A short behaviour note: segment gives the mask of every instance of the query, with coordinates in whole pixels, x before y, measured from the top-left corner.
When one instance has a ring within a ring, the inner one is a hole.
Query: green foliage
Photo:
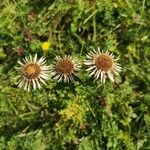
[[[79,1],[71,0],[31,0],[3,0],[0,4],[0,106],[0,149],[5,150],[58,150],[69,149],[90,150],[108,149],[117,150],[125,149],[130,150],[141,150],[150,149],[150,59],[149,26],[150,2],[147,0],[115,0],[117,1],[109,0],[77,0]],[[77,56],[82,63],[85,55],[93,48],[99,47],[104,50],[108,50],[119,56],[123,71],[120,76],[116,78],[116,83],[112,83],[108,80],[104,86],[100,82],[90,78],[83,67],[75,81],[69,84],[60,83],[56,83],[52,80],[49,81],[47,86],[40,90],[30,92],[30,93],[18,89],[15,77],[18,75],[14,68],[16,65],[17,60],[21,59],[25,56],[37,53],[39,57],[45,55],[42,50],[42,42],[49,40],[51,44],[46,57],[50,65],[56,55],[70,54]]]

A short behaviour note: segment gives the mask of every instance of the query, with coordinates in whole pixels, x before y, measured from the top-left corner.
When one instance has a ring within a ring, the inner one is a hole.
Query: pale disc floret
[[[122,69],[122,68],[118,62],[117,64],[118,59],[119,58],[115,59],[113,54],[107,51],[107,52],[100,51],[100,48],[98,48],[97,52],[95,49],[88,54],[87,53],[87,58],[84,62],[84,64],[88,67],[87,71],[90,72],[89,76],[94,76],[95,79],[100,79],[102,83],[105,83],[106,78],[108,77],[113,82],[115,81],[114,78],[115,75],[119,75],[119,73]]]
[[[25,59],[23,59],[23,62],[19,61],[18,62],[20,66],[19,67],[15,67],[19,74],[17,77],[18,81],[18,87],[23,89],[26,90],[30,91],[30,90],[32,87],[35,91],[37,88],[40,89],[42,84],[46,84],[46,82],[44,81],[48,80],[50,71],[49,70],[50,67],[46,65],[46,61],[44,57],[37,59],[37,55],[36,53],[34,57],[33,57],[30,55],[29,57],[25,57]]]
[[[61,82],[61,81],[65,82],[65,83],[73,80],[73,76],[76,75],[76,74],[80,68],[80,64],[78,62],[77,58],[74,58],[70,56],[66,56],[62,57],[62,58],[58,56],[55,60],[51,67],[51,75],[55,81],[56,80],[58,81],[56,82]]]

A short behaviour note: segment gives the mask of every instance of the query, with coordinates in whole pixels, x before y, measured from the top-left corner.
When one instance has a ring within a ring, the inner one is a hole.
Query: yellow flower
[[[50,42],[48,41],[42,43],[42,48],[44,52],[47,52],[50,46]]]

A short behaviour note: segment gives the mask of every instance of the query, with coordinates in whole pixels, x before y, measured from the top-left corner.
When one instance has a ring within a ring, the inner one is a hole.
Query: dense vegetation
[[[122,150],[143,150],[150,149],[150,45],[149,41],[150,35],[150,0],[82,0],[1,0],[0,5],[0,101],[0,149],[5,150],[78,150],[98,150],[103,149]],[[83,62],[87,53],[98,46],[103,50],[113,52],[114,56],[119,56],[119,62],[124,69],[117,78],[115,84],[108,80],[103,86],[100,81],[88,76],[83,65],[78,75],[74,81],[68,84],[64,83],[58,83],[51,79],[47,82],[47,86],[45,86],[40,90],[28,92],[18,88],[15,77],[19,74],[14,68],[19,60],[30,54],[33,55],[37,53],[39,57],[45,56],[48,64],[51,64],[56,56],[70,55],[78,57],[81,63]],[[49,49],[42,49],[42,45],[45,41],[49,42]]]

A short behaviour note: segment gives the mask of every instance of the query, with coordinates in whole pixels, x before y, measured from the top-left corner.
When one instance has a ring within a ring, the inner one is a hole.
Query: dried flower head
[[[101,52],[99,48],[98,47],[98,51],[97,52],[94,48],[94,50],[88,54],[87,55],[87,60],[85,60],[84,64],[87,65],[88,69],[86,70],[90,72],[90,75],[88,76],[92,76],[92,75],[97,79],[99,79],[100,78],[102,83],[105,83],[105,80],[107,76],[111,79],[110,80],[114,82],[114,77],[115,75],[119,75],[119,73],[122,69],[122,68],[118,62],[117,64],[118,59],[119,58],[115,59],[113,54],[107,51],[108,52]]]
[[[55,80],[57,80],[59,83],[60,81],[69,82],[71,80],[72,82],[73,78],[73,74],[74,76],[78,70],[79,70],[80,66],[76,58],[72,58],[71,56],[66,56],[62,58],[60,57],[56,57],[56,59],[52,66],[51,74]]]
[[[18,62],[20,65],[20,67],[15,67],[19,72],[20,73],[17,77],[18,81],[18,86],[19,88],[23,88],[25,90],[31,91],[30,90],[32,86],[35,91],[37,87],[38,88],[41,89],[41,84],[46,84],[45,81],[46,80],[48,80],[49,74],[49,66],[48,66],[45,64],[46,62],[44,57],[43,57],[38,60],[37,57],[37,53],[33,58],[30,54],[30,56],[29,58],[25,57],[25,60],[24,58],[23,62],[18,61]]]

